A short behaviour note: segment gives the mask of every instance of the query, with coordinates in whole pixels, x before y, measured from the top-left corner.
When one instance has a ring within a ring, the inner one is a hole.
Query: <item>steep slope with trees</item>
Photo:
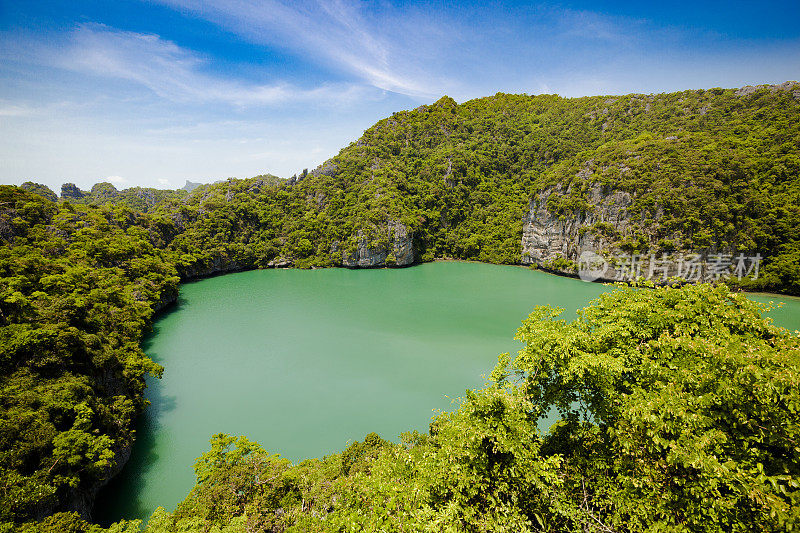
[[[16,521],[45,516],[60,507],[88,510],[98,486],[122,466],[129,455],[135,417],[143,407],[144,374],[158,375],[161,369],[144,354],[138,344],[156,306],[176,296],[179,278],[166,255],[156,222],[124,206],[102,208],[56,204],[15,188],[0,186],[0,335],[2,375],[0,379],[0,521]]]
[[[187,197],[167,197],[154,208],[177,223],[182,234],[175,243],[187,275],[279,264],[303,267],[341,265],[380,266],[398,264],[398,249],[412,248],[400,263],[446,257],[507,264],[530,263],[574,274],[574,262],[583,248],[610,254],[716,253],[762,255],[765,259],[758,279],[745,281],[746,287],[800,294],[800,243],[796,229],[800,224],[800,84],[776,86],[735,90],[686,91],[672,94],[566,99],[555,96],[499,95],[458,104],[446,97],[431,105],[383,119],[320,168],[285,181],[274,179],[233,180],[199,189]],[[549,218],[539,229],[560,234],[561,239],[544,242],[545,254],[532,253],[525,243],[539,202]],[[617,198],[626,199],[610,222],[601,204]]]

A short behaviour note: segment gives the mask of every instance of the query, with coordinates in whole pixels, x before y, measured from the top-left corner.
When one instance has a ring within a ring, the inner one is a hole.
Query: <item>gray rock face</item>
[[[547,201],[552,194],[562,195],[561,185],[541,192],[530,204],[530,210],[524,221],[522,241],[522,263],[540,266],[559,257],[574,261],[585,251],[599,252],[608,244],[602,236],[588,230],[596,223],[603,222],[611,225],[619,234],[625,234],[630,226],[630,219],[627,208],[633,203],[628,192],[616,191],[604,196],[601,185],[595,185],[589,192],[589,197],[592,208],[587,212],[561,217],[547,210]]]
[[[267,266],[270,268],[288,268],[292,266],[292,261],[288,259],[282,258],[277,258],[268,262]]]
[[[358,232],[358,246],[356,252],[352,254],[343,253],[342,262],[343,266],[350,268],[354,268],[359,267],[363,268],[376,267],[385,265],[388,254],[387,250],[382,248],[373,248],[369,246],[369,241],[362,231]]]
[[[597,268],[595,280],[630,280],[640,276],[657,282],[676,277],[694,281],[715,279],[730,272],[727,268],[736,251],[732,248],[718,248],[714,246],[704,249],[679,251],[675,253],[658,253],[630,254],[612,246],[609,235],[625,237],[635,230],[629,211],[632,201],[630,194],[623,191],[603,191],[602,186],[596,184],[587,192],[589,208],[585,213],[574,213],[561,217],[547,210],[547,199],[554,194],[569,194],[559,186],[543,191],[532,200],[523,227],[521,262],[568,275],[579,273],[582,277],[590,270]],[[681,236],[676,233],[668,237],[680,248]],[[658,219],[663,213],[659,207],[655,215]],[[572,265],[556,260],[563,259],[571,261]],[[585,259],[580,258],[584,251],[588,253]],[[579,271],[573,270],[578,265]]]
[[[338,167],[335,163],[329,160],[316,168],[309,173],[313,177],[325,175],[331,177],[335,176],[338,171]]]
[[[394,235],[393,244],[393,253],[396,265],[401,266],[405,266],[413,263],[415,259],[413,245],[413,235],[410,233],[405,225],[399,223],[395,223],[390,227]]]
[[[734,94],[739,97],[751,95],[760,89],[767,89],[771,92],[782,91],[792,92],[793,97],[797,100],[800,100],[800,84],[796,81],[787,81],[778,85],[767,85],[745,86],[736,90]]]
[[[343,253],[342,265],[351,268],[364,268],[388,266],[405,266],[414,263],[413,236],[403,224],[392,221],[387,226],[390,236],[389,247],[379,246],[372,247],[368,238],[361,230],[358,234],[358,243],[356,252],[352,254]]]

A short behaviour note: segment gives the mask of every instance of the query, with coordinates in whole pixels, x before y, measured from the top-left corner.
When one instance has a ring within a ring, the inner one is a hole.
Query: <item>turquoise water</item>
[[[773,319],[775,325],[794,331],[800,330],[800,298],[773,294],[753,293],[748,295],[750,299],[766,304],[770,304],[775,308],[766,315]]]
[[[336,452],[372,431],[392,440],[406,430],[426,431],[435,409],[451,409],[453,399],[482,384],[502,351],[515,352],[522,346],[513,339],[516,329],[535,305],[550,304],[565,308],[567,320],[608,287],[518,267],[456,262],[437,262],[406,269],[351,270],[264,270],[225,275],[183,285],[178,305],[156,321],[153,334],[143,343],[147,354],[166,368],[162,380],[149,379],[146,397],[152,402],[138,428],[138,437],[131,459],[120,476],[102,492],[96,506],[96,516],[102,523],[125,518],[147,518],[158,505],[172,510],[194,485],[193,461],[208,449],[210,435],[220,432],[247,436],[268,450],[297,461]],[[788,306],[774,314],[779,325],[800,330],[800,300],[758,294],[758,301],[788,300]]]

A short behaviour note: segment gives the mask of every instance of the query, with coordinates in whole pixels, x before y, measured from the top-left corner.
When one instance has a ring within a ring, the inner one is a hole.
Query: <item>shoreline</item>
[[[590,281],[583,280],[576,274],[561,271],[545,267],[522,263],[494,263],[474,260],[445,257],[437,257],[429,261],[417,261],[403,265],[380,265],[365,267],[354,267],[342,265],[328,266],[314,266],[306,268],[298,267],[291,264],[284,266],[250,267],[243,267],[237,264],[227,268],[216,269],[208,273],[181,278],[180,285],[186,283],[223,275],[254,270],[290,269],[307,270],[318,270],[332,268],[341,268],[349,270],[363,270],[412,268],[420,265],[441,262],[459,262],[524,268],[560,277],[576,279],[588,283],[612,284],[617,283],[630,283],[632,282],[601,278]],[[736,284],[727,286],[733,291],[759,295],[782,297],[800,301],[800,295],[794,295],[778,292],[772,292],[760,290],[751,290]],[[687,282],[678,285],[696,284]],[[665,285],[662,283],[657,286]]]

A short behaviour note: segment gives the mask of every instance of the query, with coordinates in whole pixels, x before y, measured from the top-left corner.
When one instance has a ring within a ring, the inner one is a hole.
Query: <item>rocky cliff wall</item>
[[[378,237],[375,232],[369,235],[360,230],[355,238],[356,246],[354,251],[341,251],[341,243],[334,243],[331,248],[331,254],[340,258],[336,266],[351,268],[368,268],[406,266],[413,264],[416,258],[412,232],[402,223],[390,220],[386,226],[377,230]],[[244,262],[233,260],[224,253],[219,253],[210,259],[179,267],[179,273],[183,281],[228,273],[254,269],[259,267],[253,258]],[[292,257],[277,257],[267,263],[266,268],[286,268],[294,266]],[[175,301],[178,295],[164,294],[160,302],[154,303],[154,311],[159,311]]]
[[[541,191],[530,203],[529,211],[524,221],[522,241],[522,263],[544,266],[560,258],[575,262],[583,252],[587,251],[599,253],[610,244],[607,239],[595,229],[597,223],[609,224],[618,235],[625,235],[630,231],[631,223],[628,207],[633,203],[630,194],[622,191],[604,193],[601,185],[592,186],[587,195],[591,207],[587,211],[560,216],[548,210],[548,201],[553,194],[560,196],[570,193],[559,186]]]
[[[388,245],[380,243],[372,244],[370,239],[365,235],[363,231],[359,231],[357,238],[357,247],[354,253],[343,252],[342,257],[342,265],[349,268],[367,268],[389,266],[406,266],[412,264],[415,259],[413,243],[413,235],[404,224],[394,221],[390,221],[387,228],[390,238]]]
[[[542,191],[531,202],[523,226],[521,262],[561,274],[581,277],[588,280],[611,281],[617,280],[628,281],[641,277],[662,283],[672,276],[687,281],[711,281],[727,276],[748,275],[761,258],[754,252],[743,254],[729,246],[720,248],[715,245],[697,250],[681,250],[682,235],[676,234],[669,235],[669,241],[678,245],[678,251],[640,254],[627,253],[615,245],[619,241],[638,232],[650,241],[650,249],[654,247],[652,228],[642,228],[631,216],[632,197],[628,192],[607,190],[597,183],[587,193],[588,208],[579,212],[559,215],[548,209],[548,201],[554,194],[556,200],[569,195],[570,191],[557,186]],[[659,208],[656,219],[664,215]]]

